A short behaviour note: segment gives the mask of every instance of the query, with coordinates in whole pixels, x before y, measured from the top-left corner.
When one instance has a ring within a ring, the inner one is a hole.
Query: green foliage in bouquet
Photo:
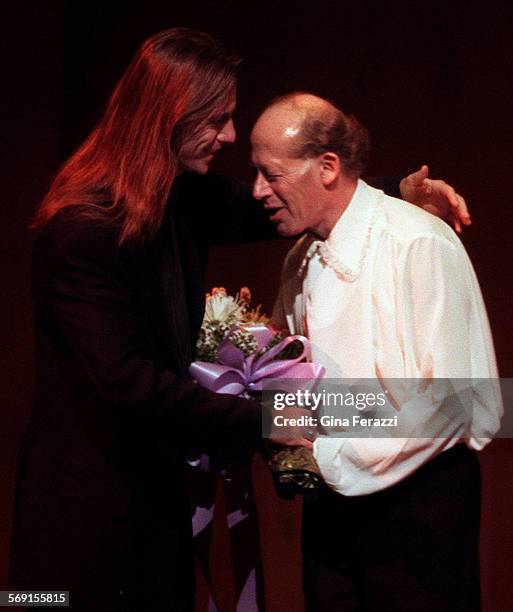
[[[216,287],[206,297],[206,305],[204,318],[196,347],[196,359],[202,361],[216,363],[218,347],[231,330],[230,338],[232,343],[244,353],[246,358],[257,351],[257,343],[253,335],[247,328],[252,325],[259,324],[267,325],[270,319],[260,312],[260,306],[254,309],[250,308],[251,293],[247,287],[242,287],[235,297],[228,295],[224,287]]]

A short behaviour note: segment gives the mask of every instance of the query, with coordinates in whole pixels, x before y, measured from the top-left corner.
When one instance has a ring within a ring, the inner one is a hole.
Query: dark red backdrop
[[[478,274],[489,310],[502,376],[513,376],[511,309],[513,301],[510,229],[512,225],[513,109],[513,9],[510,3],[469,3],[462,0],[446,3],[359,2],[357,8],[343,2],[313,3],[310,9],[297,3],[206,1],[179,7],[170,2],[56,2],[6,7],[0,23],[4,62],[2,102],[7,103],[7,120],[2,132],[7,154],[2,161],[2,253],[4,301],[0,313],[4,335],[1,373],[3,394],[0,445],[2,463],[0,531],[0,588],[4,584],[17,443],[29,412],[32,393],[33,338],[28,282],[30,238],[25,229],[27,219],[62,159],[85,136],[115,79],[120,75],[141,39],[164,27],[183,25],[209,31],[246,58],[240,81],[238,118],[239,143],[220,160],[217,168],[249,179],[247,136],[252,121],[269,97],[294,89],[306,89],[330,98],[358,115],[370,129],[375,144],[370,173],[403,175],[427,161],[435,173],[455,184],[470,202],[475,226],[465,232],[464,240]],[[482,551],[483,589],[486,611],[513,610],[513,594],[510,587],[513,562],[512,498],[513,474],[510,440],[495,442],[481,454],[484,476]],[[259,490],[263,535],[273,532],[264,549],[269,610],[301,610],[301,599],[294,585],[284,586],[298,577],[297,547],[291,552],[299,518],[287,519],[298,507],[292,504],[277,504],[263,485]],[[224,285],[233,290],[246,283],[269,311],[276,290],[281,258],[288,245],[281,243],[217,249],[212,255],[208,285]],[[257,469],[260,483],[266,474]]]

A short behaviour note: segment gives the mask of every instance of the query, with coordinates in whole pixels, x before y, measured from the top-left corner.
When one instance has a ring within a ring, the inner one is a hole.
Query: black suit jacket
[[[24,587],[71,589],[80,600],[97,587],[82,584],[91,567],[106,590],[110,581],[116,592],[131,569],[121,572],[122,559],[131,554],[146,559],[139,564],[141,583],[148,572],[156,607],[186,609],[190,605],[192,566],[190,547],[190,516],[184,480],[184,456],[191,447],[227,458],[250,458],[261,437],[261,409],[259,404],[231,396],[211,393],[192,382],[187,373],[204,310],[204,274],[209,243],[271,237],[275,234],[244,186],[221,177],[182,175],[174,186],[163,225],[153,240],[142,247],[118,246],[117,227],[83,217],[84,207],[71,206],[59,212],[37,236],[33,257],[32,283],[37,335],[37,373],[35,410],[20,456],[11,560],[11,582]],[[136,541],[143,531],[148,543]],[[155,587],[162,572],[168,577]],[[103,540],[103,553],[95,547]]]

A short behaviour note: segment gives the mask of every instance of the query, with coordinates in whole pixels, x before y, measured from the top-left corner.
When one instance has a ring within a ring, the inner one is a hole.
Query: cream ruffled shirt
[[[491,385],[485,393],[473,392],[467,398],[476,417],[472,421],[439,419],[440,397],[430,390],[430,379],[497,379],[498,375],[490,329],[480,289],[470,261],[460,241],[451,228],[439,219],[412,205],[393,198],[359,180],[351,201],[324,243],[309,234],[302,237],[288,254],[284,264],[280,291],[273,314],[273,321],[286,325],[291,333],[305,334],[312,343],[312,360],[325,366],[327,378],[420,379],[427,383],[422,393],[413,398],[399,388],[394,391],[396,409],[409,418],[410,429],[401,437],[353,438],[319,437],[314,443],[314,453],[327,484],[344,495],[363,495],[383,489],[403,479],[436,455],[463,440],[472,448],[481,449],[499,428],[502,406],[498,385]],[[411,433],[419,430],[419,421],[438,433],[436,437],[414,438]]]

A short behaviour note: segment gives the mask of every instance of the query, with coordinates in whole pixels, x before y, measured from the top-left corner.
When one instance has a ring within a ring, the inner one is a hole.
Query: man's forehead
[[[267,137],[282,138],[294,138],[299,133],[302,120],[302,114],[289,106],[280,105],[268,108],[259,118],[255,126],[255,131],[259,134],[261,133]]]
[[[227,112],[232,113],[235,111],[237,102],[236,91],[234,87],[228,97],[224,103],[220,104],[213,109],[211,114],[218,114],[221,112]]]
[[[250,140],[252,145],[251,152],[251,160],[254,166],[279,167],[285,164],[290,158],[290,149],[288,141],[271,133],[265,134],[258,134]]]
[[[265,159],[275,158],[275,161],[282,159],[289,158],[292,147],[300,132],[300,126],[297,122],[293,122],[281,119],[273,115],[262,116],[257,122],[251,134],[251,140],[253,155],[252,157],[267,158]]]
[[[237,99],[236,88],[234,87],[227,92],[225,97],[221,100],[212,105],[208,113],[208,119],[226,113],[233,114],[236,108],[237,104]]]

